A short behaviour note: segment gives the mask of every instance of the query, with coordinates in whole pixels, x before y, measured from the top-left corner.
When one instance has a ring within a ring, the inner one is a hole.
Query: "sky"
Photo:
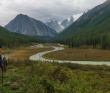
[[[106,1],[107,0],[0,0],[0,24],[1,26],[5,26],[7,24],[19,14],[24,14],[36,19],[37,20],[39,20],[43,22],[46,22],[50,20],[57,20],[61,21],[72,16],[73,15],[75,15],[77,19],[77,15],[78,16],[85,11],[89,9],[89,10],[98,5]]]

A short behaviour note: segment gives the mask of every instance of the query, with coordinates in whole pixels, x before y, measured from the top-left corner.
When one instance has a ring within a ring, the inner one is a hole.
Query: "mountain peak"
[[[19,14],[15,17],[18,17],[21,16],[19,17],[26,16],[28,17],[29,16],[19,13],[21,14]]]
[[[69,26],[79,18],[82,14],[83,13],[79,14],[74,14],[69,18],[66,19],[62,21],[61,26],[62,24],[65,28]]]
[[[18,19],[22,21],[23,20],[28,20],[26,19],[31,18],[26,15],[22,14],[19,14],[13,19],[17,20],[18,20]]]
[[[48,22],[46,22],[46,25],[50,27],[50,28],[55,30],[57,33],[60,33],[64,28],[58,20],[53,20],[55,21],[51,20]]]
[[[33,36],[37,35],[42,36],[55,36],[53,35],[57,34],[55,30],[54,32],[54,30],[50,28],[42,22],[38,20],[36,20],[26,15],[22,14],[18,14],[11,22],[10,20],[10,23],[5,26],[5,28],[12,32],[15,32],[28,35]]]

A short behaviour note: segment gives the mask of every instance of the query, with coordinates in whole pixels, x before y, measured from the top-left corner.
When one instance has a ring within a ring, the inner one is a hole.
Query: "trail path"
[[[39,53],[36,54],[29,57],[30,60],[37,60],[44,61],[53,62],[66,63],[64,62],[68,63],[67,62],[80,64],[84,64],[97,65],[106,65],[110,66],[110,62],[108,61],[109,62],[105,61],[72,61],[58,60],[52,60],[43,58],[42,56],[48,53],[56,51],[62,50],[65,48],[61,47],[52,47],[55,49],[52,50]],[[63,56],[63,55],[62,54],[62,56]]]

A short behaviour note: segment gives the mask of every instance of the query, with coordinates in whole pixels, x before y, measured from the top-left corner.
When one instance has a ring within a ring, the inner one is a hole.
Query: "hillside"
[[[33,42],[44,42],[44,40],[34,37],[24,35],[15,33],[14,32],[10,32],[4,28],[0,26],[0,42],[3,46],[11,48],[9,47],[19,47],[20,45],[24,45],[25,44],[29,45]]]
[[[27,15],[20,14],[18,15],[11,21],[10,20],[10,24],[9,22],[5,27],[7,29],[12,32],[15,32],[27,35],[33,36],[37,35],[42,36],[53,36],[57,34],[57,32],[46,25],[42,22],[38,20],[36,20],[32,18],[27,16]]]
[[[97,47],[97,45],[99,45],[104,49],[110,48],[110,23],[109,25],[110,21],[110,0],[108,0],[102,4],[97,6],[94,8],[90,10],[86,13],[82,15],[79,19],[67,28],[61,33],[54,38],[54,41],[57,42],[68,44],[71,47],[75,47],[73,46],[78,47],[84,45],[92,45],[93,47]]]

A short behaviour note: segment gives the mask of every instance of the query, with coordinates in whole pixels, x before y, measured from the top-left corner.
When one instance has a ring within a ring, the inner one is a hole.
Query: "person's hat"
[[[2,48],[2,45],[0,43],[0,48]]]

